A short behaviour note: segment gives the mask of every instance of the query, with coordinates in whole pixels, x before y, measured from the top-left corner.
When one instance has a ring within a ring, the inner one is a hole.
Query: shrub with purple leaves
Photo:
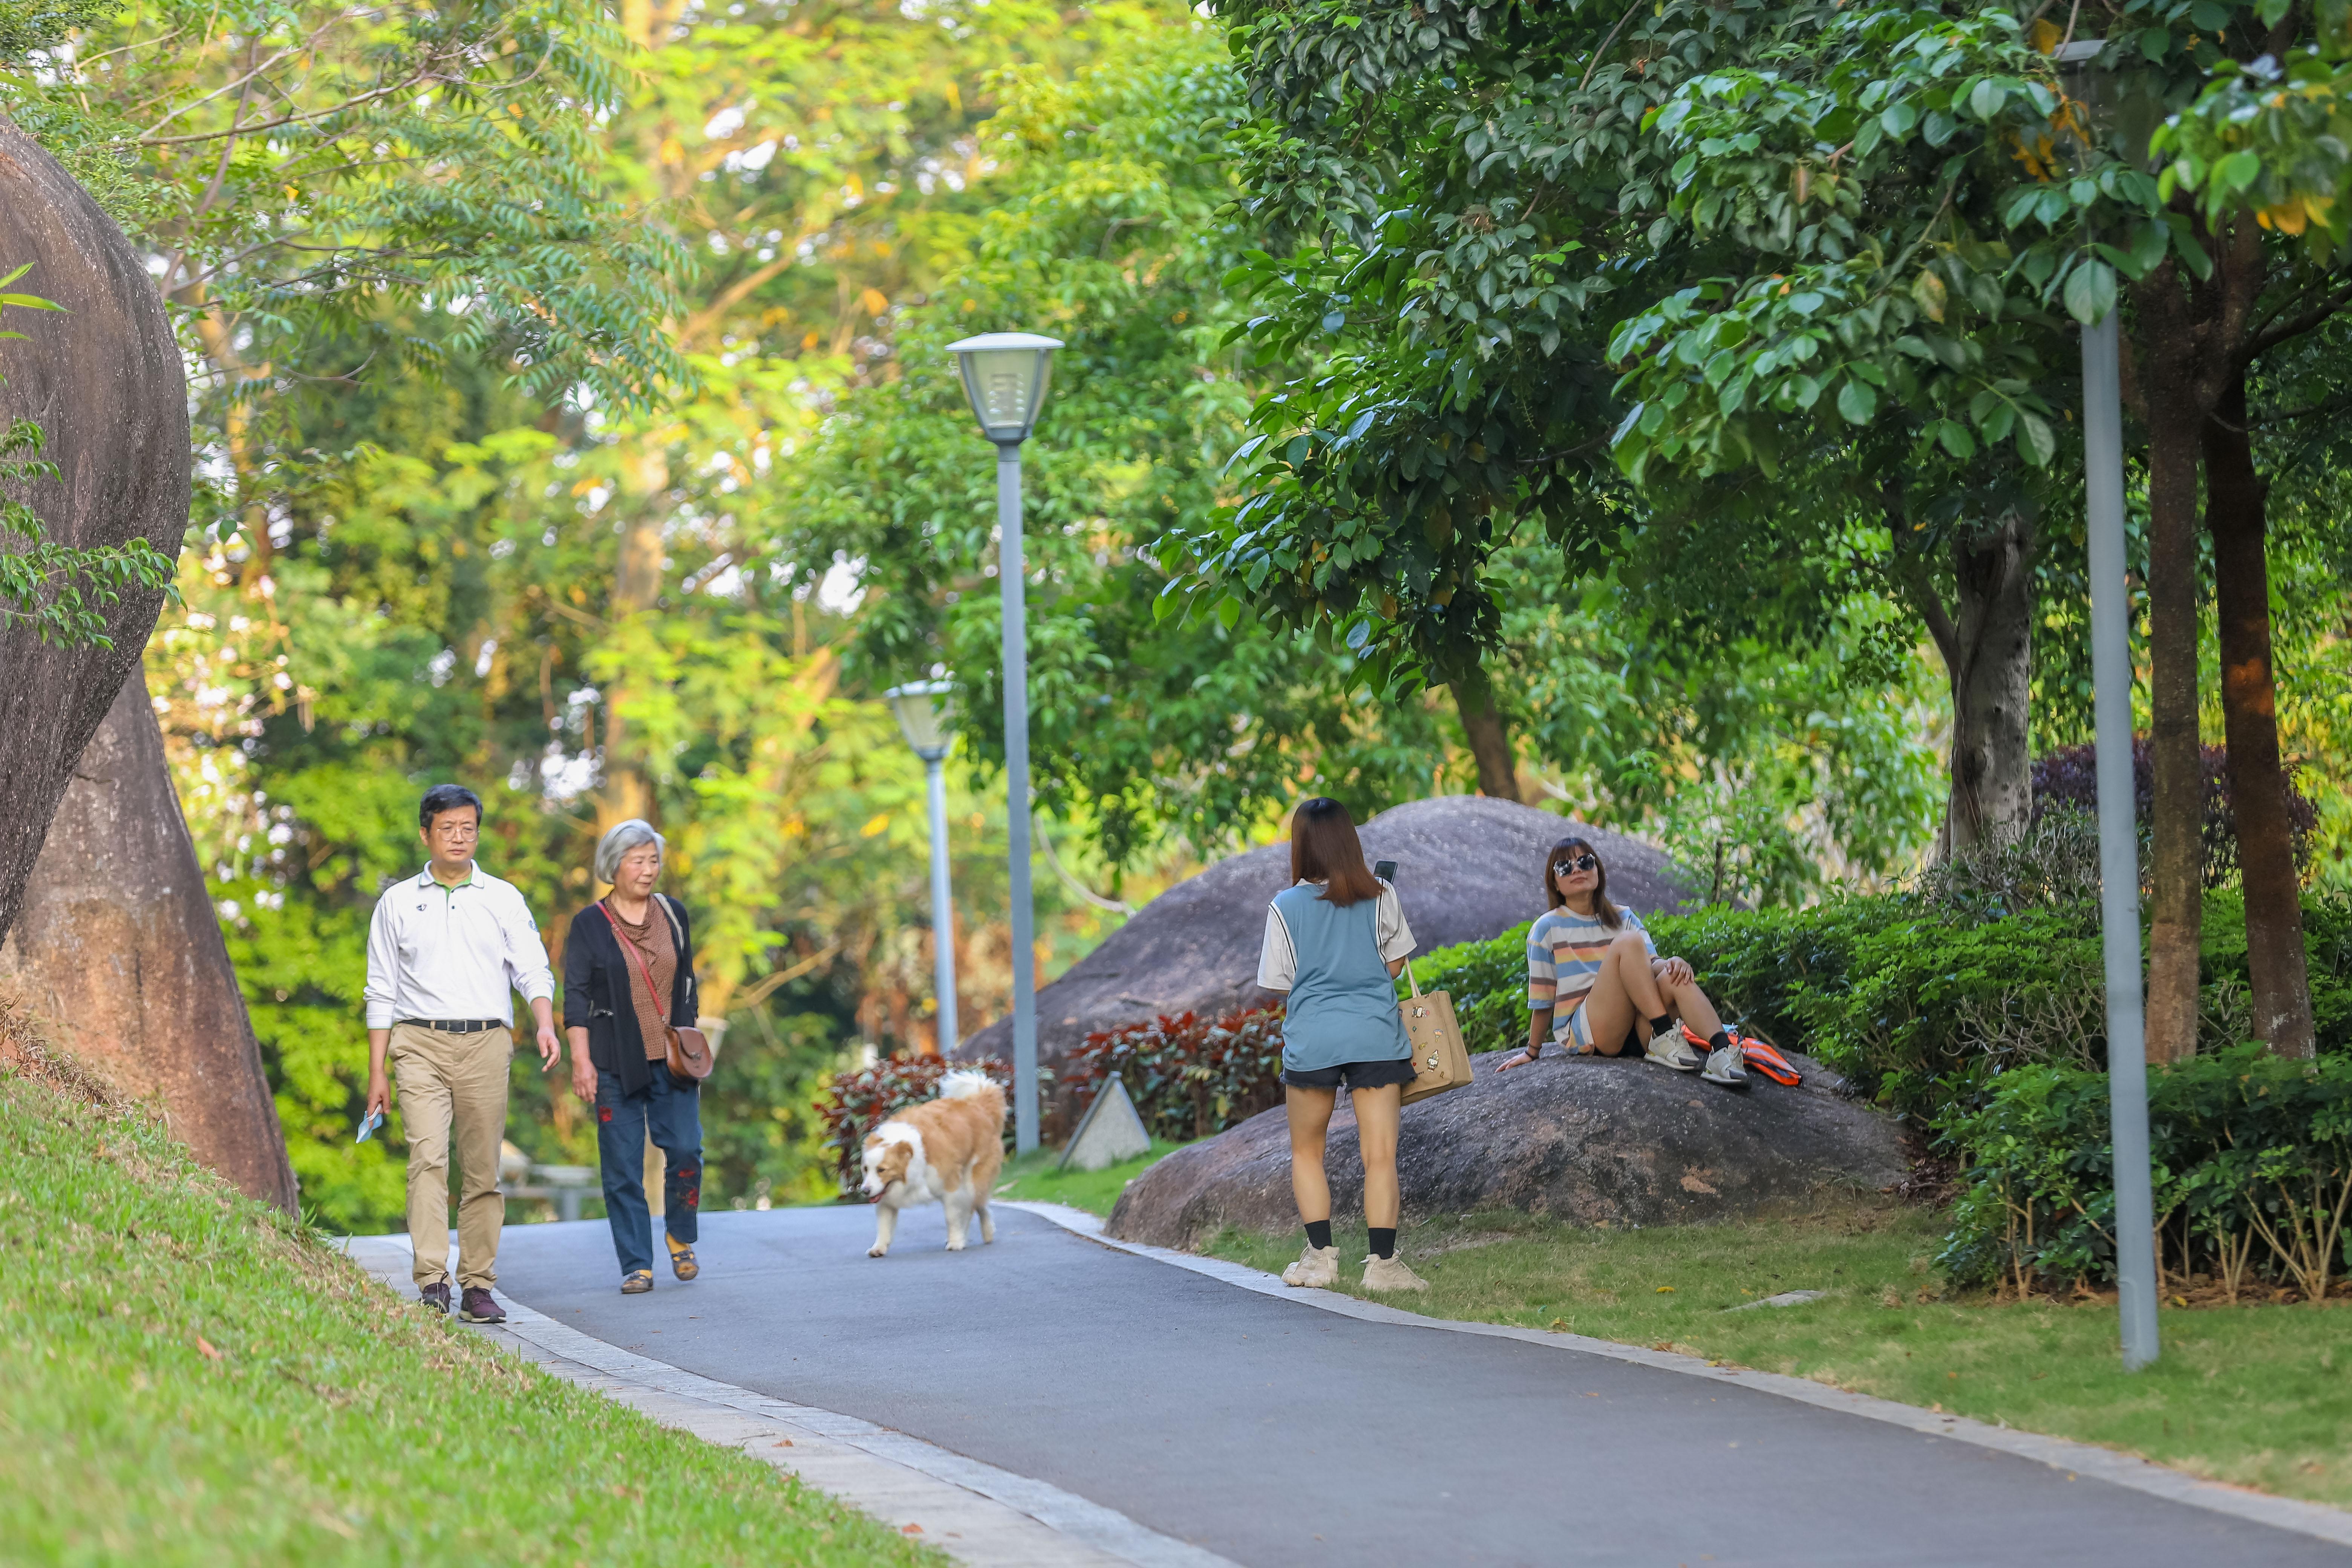
[[[865,1138],[876,1128],[902,1109],[936,1099],[941,1079],[953,1070],[979,1070],[1010,1095],[1013,1079],[1011,1065],[996,1058],[960,1063],[928,1056],[887,1058],[865,1068],[835,1075],[816,1108],[825,1121],[824,1146],[833,1156],[839,1189],[844,1196],[857,1196]],[[1009,1116],[1005,1133],[1009,1140],[1013,1131]]]
[[[2200,746],[2202,796],[2200,835],[2204,884],[2210,889],[2235,884],[2240,869],[2237,831],[2228,777],[2226,748],[2216,745]],[[2073,808],[2095,816],[2097,805],[2095,748],[2088,744],[2055,750],[2034,762],[2032,773],[2035,820],[2054,808]],[[2144,735],[2133,739],[2135,816],[2144,834],[2152,821],[2153,784],[2149,738]],[[2296,788],[2289,772],[2289,813],[2298,869],[2306,868],[2317,814],[2311,802]]]
[[[1122,1078],[1150,1135],[1172,1142],[1212,1135],[1281,1101],[1282,1006],[1236,1011],[1211,1022],[1189,1012],[1092,1033],[1065,1064],[1063,1077],[1083,1108],[1113,1075]]]

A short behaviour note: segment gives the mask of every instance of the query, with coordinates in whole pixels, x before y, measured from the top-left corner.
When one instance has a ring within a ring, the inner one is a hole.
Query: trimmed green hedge
[[[2104,1062],[2103,970],[2095,905],[2073,903],[1991,917],[1944,908],[1910,893],[1837,899],[1808,909],[1745,911],[1720,908],[1646,921],[1660,951],[1689,961],[1707,993],[1741,1028],[1819,1058],[1888,1109],[1926,1119],[1982,1097],[2000,1069],[2041,1063],[2094,1068]],[[1449,991],[1473,1051],[1514,1046],[1526,1037],[1525,925],[1488,942],[1442,949],[1414,963],[1423,988]],[[2352,1049],[2352,900],[2312,897],[2305,904],[2315,1004],[2323,1053]],[[2244,1038],[2246,969],[2242,906],[2234,891],[2208,895],[2203,969],[2206,1048],[2216,1049]]]
[[[2149,1075],[2149,1123],[2158,1268],[2167,1284],[2194,1280],[2218,1286],[2233,1300],[2257,1279],[2284,1284],[2314,1301],[2322,1300],[2347,1251],[2346,1221],[2352,1218],[2352,1054],[2337,1052],[2308,1062],[2280,1059],[2255,1044],[2197,1057]],[[2003,1074],[1980,1107],[1951,1113],[1940,1127],[1946,1143],[1967,1159],[1965,1184],[1941,1262],[1963,1283],[1992,1283],[2021,1296],[2042,1284],[2109,1279],[2115,1269],[2113,1166],[2107,1079],[2102,1072],[2042,1065]]]

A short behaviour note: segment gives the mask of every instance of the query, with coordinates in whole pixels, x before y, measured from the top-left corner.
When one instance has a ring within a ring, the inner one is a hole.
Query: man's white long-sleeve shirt
[[[552,998],[554,988],[549,960],[523,897],[514,886],[482,872],[477,864],[465,882],[446,888],[433,878],[430,868],[385,889],[374,910],[369,940],[365,1009],[368,1028],[387,1028],[403,1019],[512,1021],[511,994],[519,989],[529,1002]]]

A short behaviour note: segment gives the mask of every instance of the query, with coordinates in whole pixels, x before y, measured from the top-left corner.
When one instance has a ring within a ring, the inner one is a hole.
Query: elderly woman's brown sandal
[[[641,1269],[625,1275],[620,1289],[622,1294],[638,1294],[649,1292],[654,1289],[654,1279],[650,1269]]]

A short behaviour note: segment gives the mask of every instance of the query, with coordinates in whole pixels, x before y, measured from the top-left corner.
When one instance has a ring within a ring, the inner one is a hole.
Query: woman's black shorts
[[[1378,1061],[1353,1062],[1319,1069],[1284,1069],[1281,1081],[1296,1087],[1336,1089],[1344,1087],[1351,1090],[1412,1083],[1416,1075],[1413,1064],[1410,1058]]]

